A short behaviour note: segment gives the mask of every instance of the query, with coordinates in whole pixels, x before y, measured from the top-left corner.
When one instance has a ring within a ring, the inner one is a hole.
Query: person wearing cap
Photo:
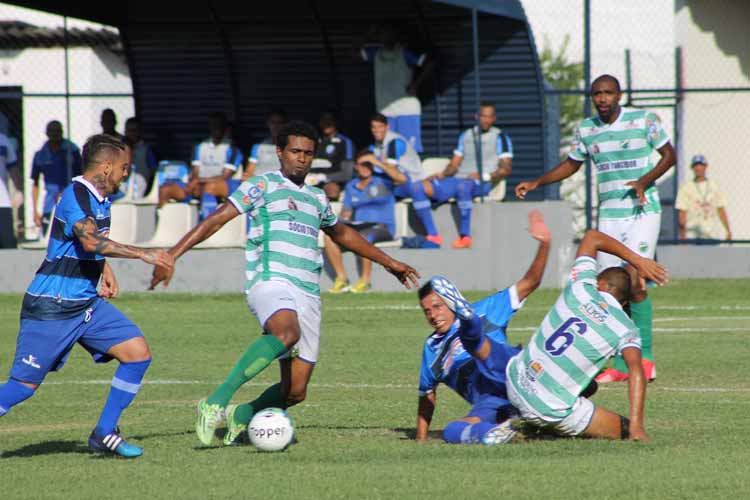
[[[392,240],[395,233],[395,199],[391,183],[374,174],[374,166],[368,159],[371,155],[370,150],[362,150],[356,156],[354,166],[357,176],[345,185],[342,210],[338,219],[355,229],[371,244]],[[361,270],[360,280],[354,285],[350,286],[343,263],[341,247],[326,235],[325,240],[325,254],[336,274],[335,282],[329,293],[341,293],[345,292],[362,293],[370,290],[372,264],[370,260],[360,256]]]
[[[706,174],[708,163],[705,156],[697,153],[691,160],[691,167],[693,171],[693,179],[680,187],[676,202],[676,207],[679,212],[679,239],[721,239],[732,240],[732,235],[726,210],[726,197],[715,181],[707,179]]]

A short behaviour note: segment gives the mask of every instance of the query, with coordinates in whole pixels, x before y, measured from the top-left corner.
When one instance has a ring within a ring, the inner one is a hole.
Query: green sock
[[[285,408],[286,404],[282,397],[281,388],[281,384],[278,383],[266,389],[258,398],[251,402],[239,405],[235,411],[233,418],[234,422],[239,424],[248,425],[254,414],[263,409],[272,407]]]
[[[647,296],[645,300],[637,303],[631,302],[630,307],[632,320],[640,330],[642,358],[652,361],[654,360],[652,347],[653,307],[650,297]],[[622,357],[618,355],[615,359],[614,368],[622,372],[628,373],[627,366]]]
[[[226,379],[207,399],[207,404],[217,404],[222,407],[226,407],[234,394],[243,384],[250,380],[263,370],[279,356],[287,350],[282,342],[272,335],[263,335],[252,343],[236,364]]]

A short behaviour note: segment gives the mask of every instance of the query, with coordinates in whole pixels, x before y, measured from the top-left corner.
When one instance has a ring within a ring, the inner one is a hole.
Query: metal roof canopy
[[[173,4],[132,0],[117,7],[80,1],[28,0],[11,2],[28,7],[113,25],[120,29],[131,70],[137,111],[143,121],[147,139],[154,140],[163,156],[188,158],[191,144],[205,136],[205,116],[213,110],[225,111],[235,119],[235,137],[244,149],[264,134],[263,113],[271,108],[285,107],[292,117],[313,120],[321,109],[336,108],[341,111],[342,129],[363,146],[369,138],[366,121],[373,108],[372,67],[352,61],[351,48],[373,22],[388,22],[398,25],[404,44],[413,49],[435,51],[436,69],[433,88],[421,90],[424,151],[430,155],[450,156],[458,133],[475,122],[473,117],[480,95],[498,104],[498,123],[512,135],[516,152],[511,187],[521,178],[542,173],[545,164],[543,90],[533,38],[519,0],[474,1],[470,0],[380,0],[371,4],[329,0],[236,3],[230,0],[182,1],[176,9]]]

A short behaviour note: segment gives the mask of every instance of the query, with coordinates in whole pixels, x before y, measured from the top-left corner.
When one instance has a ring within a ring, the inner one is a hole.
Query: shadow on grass
[[[128,440],[141,440],[153,438],[172,437],[189,435],[194,434],[194,430],[182,430],[180,431],[162,432],[158,432],[145,434],[135,435],[128,437]]]
[[[17,449],[0,453],[0,458],[4,459],[8,458],[29,457],[57,454],[68,454],[72,453],[81,454],[88,454],[92,453],[85,444],[79,441],[61,441],[50,441],[39,443],[30,444]]]
[[[393,431],[391,432],[402,434],[401,439],[408,440],[414,440],[416,437],[416,428],[394,428],[389,430]],[[430,439],[442,439],[443,435],[442,430],[431,430],[427,432]]]

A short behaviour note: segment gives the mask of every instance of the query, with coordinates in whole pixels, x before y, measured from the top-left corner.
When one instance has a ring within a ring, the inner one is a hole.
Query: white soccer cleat
[[[459,318],[467,321],[473,318],[474,314],[470,304],[461,294],[459,290],[446,278],[439,276],[432,277],[430,282],[434,291]]]

